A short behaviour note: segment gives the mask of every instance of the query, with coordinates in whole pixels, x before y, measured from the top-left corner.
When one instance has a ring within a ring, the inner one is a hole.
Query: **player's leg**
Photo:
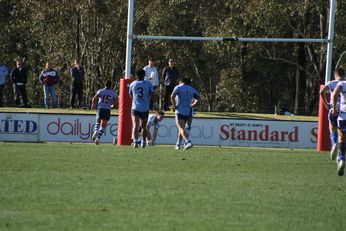
[[[177,141],[175,147],[176,150],[179,150],[181,145],[182,139],[183,139],[179,131],[178,130],[178,134]]]
[[[95,140],[95,144],[99,144],[99,142],[103,134],[106,129],[107,123],[108,123],[108,119],[101,119],[100,124],[101,125],[99,130],[97,134],[97,136]]]
[[[94,132],[92,136],[92,140],[95,141],[97,137],[100,127],[101,120],[100,116],[100,112],[99,110],[101,109],[97,109],[96,114],[96,122],[94,126]]]
[[[106,128],[108,122],[110,118],[110,109],[104,109],[100,108],[102,109],[98,109],[99,113],[99,115],[98,117],[100,121],[100,129],[98,131],[97,136],[94,142],[96,143],[94,144],[98,144]]]
[[[147,135],[148,131],[147,130],[147,126],[146,126],[147,124],[149,112],[145,112],[147,113],[142,113],[141,117],[140,118],[141,135],[142,137],[141,146],[143,149],[146,145]]]
[[[332,110],[330,110],[328,115],[330,134],[331,145],[330,158],[332,160],[334,160],[336,156],[337,152],[338,135],[337,122],[337,118],[338,116],[333,115]]]
[[[338,123],[338,133],[339,137],[337,147],[338,145],[338,151],[336,160],[337,166],[337,172],[339,176],[343,176],[344,174],[345,163],[346,139],[346,120],[339,120]]]
[[[181,140],[182,142],[183,138],[179,129],[179,119],[181,119],[180,116],[179,117],[176,113],[175,119],[176,125],[178,129],[178,133],[177,140],[175,147],[176,150],[179,150],[181,145]]]
[[[132,116],[131,114],[132,120],[132,135],[133,141],[132,146],[135,148],[137,148],[140,143],[139,136],[139,130],[140,118],[137,111],[132,111]]]
[[[185,129],[185,124],[188,119],[186,116],[184,116],[177,114],[176,117],[176,124],[179,132],[186,145],[185,144],[184,150],[192,147],[192,143],[191,142],[187,136]]]
[[[146,125],[147,131],[147,145],[150,146],[154,144],[153,139],[152,141],[153,137],[150,130],[150,128],[151,130],[150,125]]]

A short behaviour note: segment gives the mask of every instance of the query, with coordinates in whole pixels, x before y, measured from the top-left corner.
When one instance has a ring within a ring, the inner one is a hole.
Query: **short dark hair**
[[[110,80],[106,80],[104,83],[105,87],[107,88],[111,88],[112,82]]]
[[[345,72],[343,68],[339,67],[340,68],[336,68],[334,72],[336,74],[340,76],[340,78],[344,79],[345,77]]]
[[[145,76],[145,71],[143,69],[139,69],[136,71],[136,75],[137,79],[142,80],[143,80]]]
[[[182,81],[184,84],[191,85],[191,79],[190,78],[186,78],[186,77],[182,79]]]

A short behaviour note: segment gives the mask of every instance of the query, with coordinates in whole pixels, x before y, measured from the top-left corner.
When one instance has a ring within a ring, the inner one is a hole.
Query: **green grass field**
[[[346,178],[337,176],[335,162],[329,160],[327,152],[318,153],[314,150],[196,147],[188,151],[174,150],[174,146],[157,146],[144,149],[132,149],[128,147],[118,147],[107,144],[102,145],[57,143],[40,144],[16,143],[0,143],[0,230],[60,230],[149,230],[267,230],[346,230],[345,214]]]

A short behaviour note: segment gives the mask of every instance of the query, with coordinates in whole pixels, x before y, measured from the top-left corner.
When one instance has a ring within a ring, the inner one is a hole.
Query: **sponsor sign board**
[[[195,118],[192,124],[192,128],[190,132],[190,138],[195,145],[228,146],[265,147],[306,148],[315,148],[317,140],[317,122],[297,121],[280,121],[258,120],[242,120],[210,118]],[[95,124],[95,115],[42,114],[10,113],[0,113],[0,141],[5,141],[44,142],[48,141],[61,142],[91,142],[91,137],[93,133]],[[175,144],[178,136],[178,131],[176,127],[174,118],[170,117],[166,117],[161,123],[158,133],[157,144]],[[113,139],[117,137],[118,124],[118,116],[112,116],[100,142],[113,142]],[[132,129],[130,124],[127,129]]]
[[[34,142],[38,141],[39,124],[38,123],[38,114],[29,114],[7,113],[0,113],[0,141],[15,141]]]

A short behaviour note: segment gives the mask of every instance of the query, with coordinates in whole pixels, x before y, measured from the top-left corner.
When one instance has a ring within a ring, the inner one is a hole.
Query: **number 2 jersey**
[[[346,120],[346,81],[341,81],[337,84],[337,88],[338,86],[340,90],[341,90],[339,100],[340,98],[340,104],[339,115],[338,120]]]
[[[153,87],[151,83],[149,81],[145,80],[139,81],[141,80],[136,80],[130,84],[129,91],[130,96],[131,94],[132,100],[132,110],[134,110],[140,112],[148,112],[150,107],[150,98],[151,94],[153,91]]]
[[[95,94],[97,94],[99,98],[98,100],[98,104],[97,108],[100,109],[108,109],[110,110],[114,100],[115,102],[118,98],[117,94],[112,90],[111,89],[103,88],[105,89],[101,89]]]

